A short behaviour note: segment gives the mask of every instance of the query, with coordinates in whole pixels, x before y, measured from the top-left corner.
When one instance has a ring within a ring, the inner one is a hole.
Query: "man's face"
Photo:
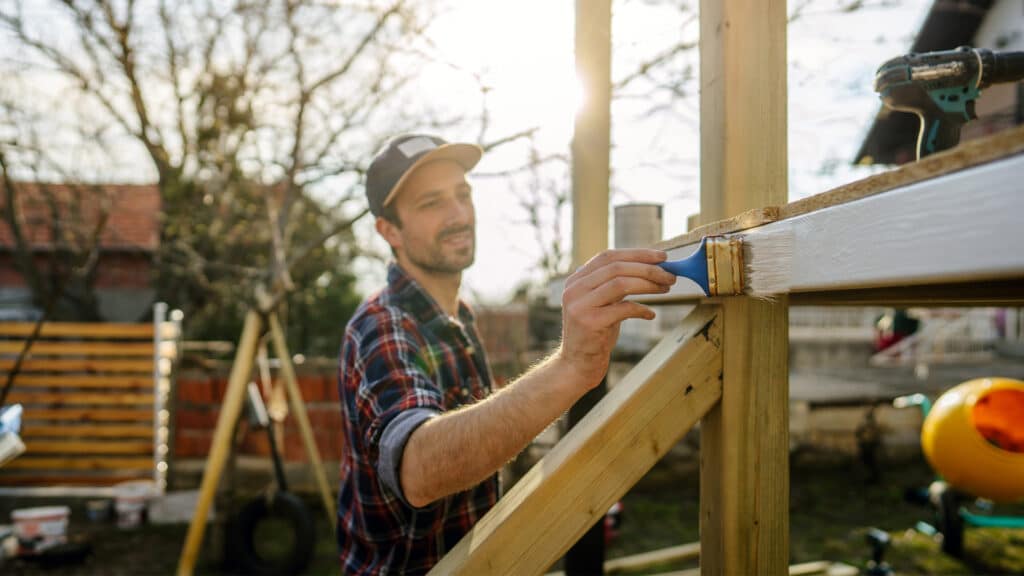
[[[475,252],[475,216],[470,187],[465,178],[465,171],[458,163],[448,160],[439,160],[421,166],[410,175],[392,202],[400,225],[378,218],[378,230],[395,250],[401,263],[403,257],[410,263],[430,273],[453,274],[461,272],[473,263]]]

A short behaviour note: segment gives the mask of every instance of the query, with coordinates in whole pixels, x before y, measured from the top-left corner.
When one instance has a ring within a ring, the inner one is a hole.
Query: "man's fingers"
[[[574,284],[584,290],[592,290],[617,277],[634,277],[646,279],[659,284],[670,286],[677,280],[675,275],[653,264],[625,261],[616,261],[595,270]]]
[[[593,257],[577,270],[573,276],[580,278],[590,274],[595,270],[613,262],[622,261],[627,261],[651,264],[655,264],[665,261],[667,257],[667,253],[661,250],[647,249],[621,249],[617,250],[606,250]]]
[[[649,320],[655,318],[655,312],[651,308],[635,302],[629,301],[624,301],[601,308],[599,312],[601,324],[608,327],[613,326],[629,318],[639,318]]]
[[[642,278],[619,276],[611,279],[580,297],[585,306],[596,308],[612,304],[621,300],[628,295],[645,294],[663,294],[669,290],[670,286]]]

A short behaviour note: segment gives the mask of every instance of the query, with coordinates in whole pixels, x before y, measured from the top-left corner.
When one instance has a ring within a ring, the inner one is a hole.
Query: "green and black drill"
[[[995,52],[985,49],[977,49],[965,46],[952,50],[908,54],[888,61],[877,70],[874,86],[886,106],[894,110],[914,113],[921,119],[917,145],[917,159],[958,145],[962,125],[976,117],[974,104],[982,89],[996,83],[1015,82],[1024,79],[1024,52]]]

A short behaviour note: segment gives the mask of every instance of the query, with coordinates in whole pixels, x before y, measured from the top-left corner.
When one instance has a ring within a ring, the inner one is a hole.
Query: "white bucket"
[[[19,543],[19,553],[26,554],[32,554],[41,552],[49,548],[66,542],[66,535],[70,514],[70,508],[66,506],[48,506],[13,510],[11,517],[14,524],[14,531]]]
[[[117,527],[124,529],[132,529],[141,525],[143,513],[146,508],[147,501],[152,497],[154,485],[151,481],[131,481],[119,484],[114,487],[115,503],[115,509],[117,516]]]

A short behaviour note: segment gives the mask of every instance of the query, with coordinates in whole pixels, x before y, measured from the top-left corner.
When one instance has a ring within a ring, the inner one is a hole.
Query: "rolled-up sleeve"
[[[443,395],[435,380],[438,365],[430,346],[420,335],[413,320],[399,309],[388,308],[365,319],[355,332],[360,335],[358,345],[362,371],[356,402],[356,425],[377,472],[381,484],[407,505],[409,504],[401,489],[399,474],[402,456],[408,439],[416,428],[443,411]]]

